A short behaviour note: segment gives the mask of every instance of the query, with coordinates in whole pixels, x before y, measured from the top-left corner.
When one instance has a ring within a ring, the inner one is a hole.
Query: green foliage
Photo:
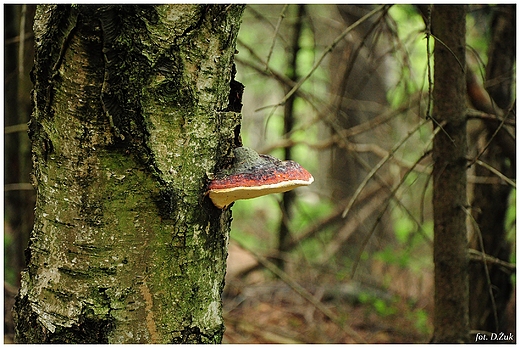
[[[399,69],[394,70],[397,73],[392,80],[396,81],[394,87],[390,89],[388,96],[388,100],[391,106],[395,108],[409,101],[409,97],[415,93],[422,90],[427,90],[427,55],[425,35],[425,26],[424,21],[415,8],[411,5],[395,5],[390,8],[389,13],[391,17],[396,23],[395,30],[397,33],[397,41],[393,43],[396,47],[397,51],[393,57],[399,65]],[[431,52],[433,49],[433,40],[430,40]]]
[[[429,321],[429,315],[427,311],[423,309],[420,309],[405,313],[410,319],[410,321],[414,323],[415,328],[420,332],[425,334],[429,334],[431,331]]]
[[[377,252],[374,257],[379,260],[383,261],[386,264],[393,264],[399,267],[404,268],[408,266],[410,261],[410,255],[408,251],[400,251],[396,250],[394,246],[387,246],[382,250]]]
[[[394,305],[394,301],[385,300],[373,295],[365,293],[361,293],[358,298],[361,303],[370,305],[378,314],[384,317],[396,314],[398,311]]]
[[[514,240],[516,236],[516,231],[515,227],[516,221],[516,189],[513,189],[510,194],[509,204],[508,209],[506,213],[506,217],[505,224],[507,230],[509,231],[508,236],[511,240]]]
[[[482,14],[477,11],[471,12],[466,16],[466,29],[467,33],[466,38],[466,42],[469,52],[482,64],[481,67],[482,69],[487,63],[487,58],[488,44],[490,40],[490,33],[489,28],[487,24],[487,19],[482,18]]]
[[[404,244],[408,239],[411,233],[413,232],[414,228],[414,222],[410,219],[403,216],[402,218],[395,220],[394,227],[395,234],[397,238],[398,242],[402,243]]]

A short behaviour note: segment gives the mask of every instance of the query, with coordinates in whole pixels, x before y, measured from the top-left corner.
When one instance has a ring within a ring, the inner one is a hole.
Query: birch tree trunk
[[[22,275],[22,282],[15,309],[16,341],[28,343],[217,343],[221,341],[224,329],[222,317],[221,292],[223,288],[231,212],[215,208],[204,194],[209,174],[225,163],[232,148],[239,145],[241,85],[234,80],[233,59],[243,5],[191,5],[150,6],[78,5],[47,5],[38,7],[34,26],[36,46],[33,99],[34,107],[29,133],[32,141],[35,186],[37,190],[36,217],[27,252],[28,267]]]
[[[433,144],[433,184],[435,288],[434,333],[433,342],[438,343],[468,342],[469,336],[469,295],[468,274],[469,260],[465,210],[467,205],[466,187],[467,153],[465,102],[466,98],[465,73],[465,5],[434,5],[432,13],[432,25],[435,37],[434,68],[434,89],[433,93],[434,103],[433,116],[436,127],[442,127],[435,136]]]

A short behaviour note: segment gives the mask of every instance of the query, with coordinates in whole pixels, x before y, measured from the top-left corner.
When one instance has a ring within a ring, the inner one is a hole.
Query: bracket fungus
[[[273,193],[279,193],[289,191],[297,187],[310,185],[314,180],[313,176],[299,164],[292,160],[282,161],[274,157],[257,153],[253,150],[245,147],[238,147],[233,150],[234,154],[234,159],[231,167],[215,174],[209,184],[207,193],[215,206],[223,210],[236,200],[254,198]]]

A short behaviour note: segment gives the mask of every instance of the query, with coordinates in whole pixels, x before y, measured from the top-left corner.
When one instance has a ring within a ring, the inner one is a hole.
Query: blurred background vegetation
[[[409,5],[248,5],[243,18],[236,54],[237,80],[244,84],[242,136],[244,145],[279,158],[296,160],[314,175],[316,181],[310,186],[282,194],[241,201],[234,204],[226,287],[224,293],[225,343],[341,343],[364,342],[428,342],[432,335],[433,271],[432,249],[433,231],[431,200],[431,156],[432,134],[430,93],[432,76],[427,61],[435,43],[426,36],[427,23],[419,8]],[[32,225],[34,193],[30,185],[30,148],[25,125],[30,115],[30,71],[32,64],[32,5],[8,5],[4,7],[5,39],[4,196],[5,332],[10,333],[9,313],[13,295],[17,291],[19,273],[24,264],[23,254]],[[500,312],[500,328],[515,330],[515,304],[511,284],[515,284],[514,269],[516,242],[516,191],[492,174],[484,175],[469,171],[467,177],[473,191],[480,185],[508,187],[495,197],[504,217],[495,236],[507,251],[495,256],[505,262],[503,268],[511,267],[505,281],[508,295]],[[470,66],[482,84],[485,80],[496,17],[516,10],[515,6],[471,5],[467,17],[467,37]],[[483,131],[468,125],[474,149]],[[514,91],[516,77],[508,76]],[[513,93],[504,110],[512,103]]]

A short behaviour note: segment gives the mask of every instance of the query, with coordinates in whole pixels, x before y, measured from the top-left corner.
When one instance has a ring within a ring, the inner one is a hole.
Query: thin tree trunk
[[[30,126],[37,198],[35,223],[27,252],[28,268],[23,274],[15,311],[17,342],[29,343],[219,343],[224,330],[222,317],[221,292],[223,287],[231,212],[214,207],[204,194],[209,174],[223,163],[237,144],[240,119],[240,91],[233,88],[233,57],[243,6],[197,5],[150,6],[47,5],[38,7],[35,20],[36,55],[34,73],[33,114]]]
[[[434,90],[433,94],[434,106],[432,118],[436,127],[441,127],[434,139],[433,148],[434,165],[433,170],[434,247],[435,283],[434,337],[432,341],[438,343],[468,342],[469,336],[468,309],[468,251],[465,207],[467,206],[466,187],[467,148],[465,106],[466,91],[465,82],[465,6],[447,5],[434,5],[432,15],[432,25],[436,39],[434,57]]]
[[[285,253],[289,251],[288,244],[291,239],[291,233],[289,223],[291,219],[293,203],[296,197],[294,191],[288,191],[282,194],[281,209],[282,213],[279,230],[278,247],[279,258],[276,264],[280,269],[284,269],[285,263]],[[300,47],[300,40],[302,33],[303,18],[305,15],[305,4],[296,5],[297,9],[296,22],[294,23],[291,41],[289,62],[287,70],[287,77],[292,81],[297,82],[299,78],[297,60]],[[289,137],[293,129],[295,120],[294,113],[294,105],[296,98],[293,94],[287,101],[284,106],[284,137]],[[284,148],[284,160],[292,160],[292,149],[290,145]],[[289,93],[290,88],[286,88],[286,93]]]

